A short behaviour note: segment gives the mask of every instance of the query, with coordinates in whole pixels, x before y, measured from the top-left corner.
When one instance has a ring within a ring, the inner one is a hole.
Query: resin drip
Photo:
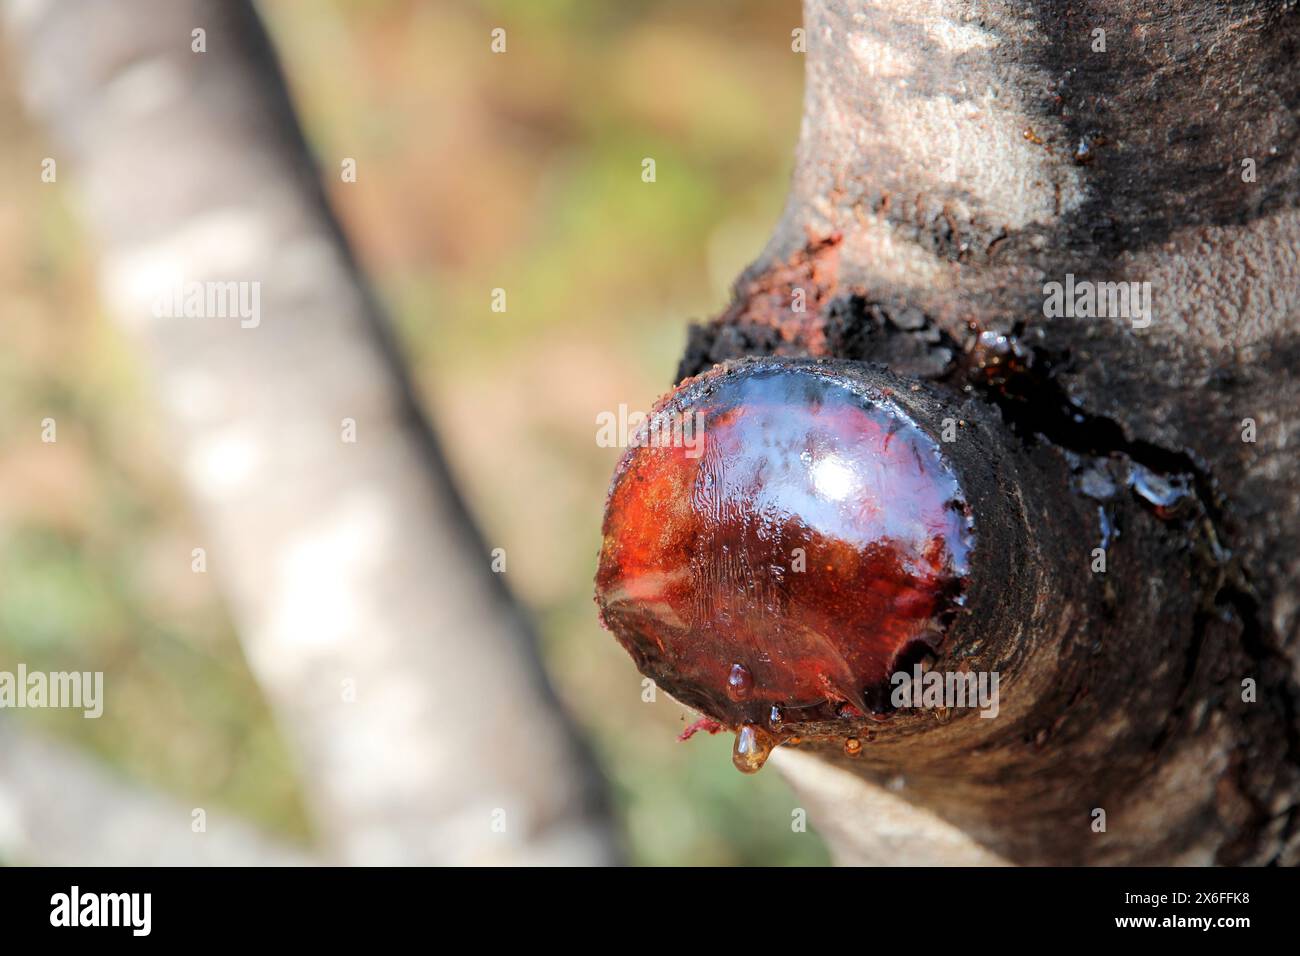
[[[802,722],[853,719],[886,710],[888,676],[927,649],[936,649],[960,599],[972,537],[964,498],[936,443],[886,397],[822,367],[757,364],[718,369],[686,383],[656,408],[655,415],[703,416],[703,447],[632,447],[618,466],[607,504],[596,592],[602,620],[634,658],[640,670],[673,696],[737,731],[735,764],[748,772],[758,769],[773,745]]]
[[[749,722],[743,724],[737,732],[733,749],[733,763],[741,772],[749,774],[755,773],[763,767],[778,741],[769,733]]]

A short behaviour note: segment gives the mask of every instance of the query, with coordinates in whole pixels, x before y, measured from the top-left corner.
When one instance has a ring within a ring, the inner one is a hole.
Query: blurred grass
[[[536,2],[420,3],[409,0],[271,0],[262,5],[337,210],[393,317],[459,475],[492,545],[508,549],[510,580],[541,621],[548,669],[604,760],[636,861],[654,864],[780,864],[824,862],[825,851],[815,834],[791,832],[792,795],[773,771],[746,778],[732,769],[724,737],[674,741],[690,714],[665,696],[643,704],[640,674],[596,622],[591,592],[603,497],[619,451],[595,446],[596,413],[622,404],[644,409],[670,385],[688,321],[725,305],[730,278],[759,252],[781,209],[797,134],[803,63],[789,48],[798,2]],[[188,569],[192,527],[140,369],[94,302],[92,254],[59,188],[19,189],[0,211],[0,277],[10,314],[0,333],[0,667],[112,669],[107,710],[99,722],[50,711],[38,719],[147,781],[230,808],[298,838],[308,830],[287,752],[246,668],[211,580]],[[9,183],[29,182],[47,150],[7,89],[0,93],[0,168]],[[58,446],[39,444],[39,421],[48,414],[59,419]],[[499,25],[507,30],[507,54],[491,54],[488,34]],[[340,183],[339,162],[357,160],[358,182]],[[492,289],[506,289],[508,311],[490,311]],[[657,182],[640,179],[644,157],[655,158]]]

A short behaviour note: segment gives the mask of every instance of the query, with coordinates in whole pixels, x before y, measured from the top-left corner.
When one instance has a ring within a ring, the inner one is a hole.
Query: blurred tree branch
[[[24,63],[24,97],[60,143],[60,183],[76,183],[103,247],[103,293],[110,308],[149,352],[162,406],[174,423],[180,468],[208,532],[207,564],[229,596],[247,658],[300,757],[304,788],[330,858],[350,863],[609,862],[618,858],[601,778],[542,673],[531,625],[496,574],[400,363],[381,312],[333,218],[264,29],[249,3],[232,0],[41,0],[7,4],[9,26]],[[234,283],[258,296],[258,319],[158,317],[155,302],[179,283]]]
[[[208,866],[301,865],[312,862],[305,852],[283,845],[243,823],[221,819],[211,808],[190,808],[114,776],[93,760],[17,725],[12,719],[0,721],[0,857],[7,861],[50,866],[204,865]],[[204,809],[204,830],[194,833],[193,825],[195,809]]]

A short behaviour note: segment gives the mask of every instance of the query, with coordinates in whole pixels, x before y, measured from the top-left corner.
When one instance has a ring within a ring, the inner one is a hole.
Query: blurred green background
[[[416,2],[412,0],[265,0],[261,5],[344,226],[400,331],[407,355],[490,544],[508,549],[510,582],[539,619],[551,678],[601,754],[635,862],[651,864],[786,864],[826,861],[816,834],[791,832],[792,796],[774,770],[745,778],[731,767],[727,737],[674,740],[692,714],[666,697],[643,704],[639,673],[597,621],[591,594],[604,493],[619,450],[596,447],[596,415],[621,404],[642,410],[671,385],[688,322],[725,306],[732,278],[760,251],[781,210],[798,129],[804,58],[791,51],[791,30],[801,24],[797,0]],[[10,188],[0,209],[0,284],[7,314],[0,328],[0,668],[105,670],[107,706],[98,722],[67,711],[20,712],[20,716],[95,752],[123,771],[201,805],[225,806],[291,838],[310,837],[291,759],[247,670],[212,576],[188,573],[196,530],[168,455],[167,433],[128,343],[104,316],[95,296],[95,259],[68,189]],[[7,55],[0,51],[0,170],[6,183],[30,182],[50,147],[21,111]],[[39,422],[47,415],[58,419],[58,444],[39,443]],[[344,185],[335,173],[344,157],[357,159],[358,182]],[[489,33],[506,28],[508,54],[490,54]],[[489,310],[495,287],[507,289],[508,312]],[[655,158],[657,182],[641,181],[642,158]]]

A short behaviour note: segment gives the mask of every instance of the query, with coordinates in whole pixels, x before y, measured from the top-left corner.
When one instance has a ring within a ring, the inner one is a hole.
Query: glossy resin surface
[[[888,676],[939,644],[963,589],[973,534],[964,497],[937,444],[886,395],[849,378],[809,366],[758,365],[713,372],[686,383],[657,407],[650,429],[620,463],[608,499],[597,580],[597,600],[604,623],[632,655],[641,671],[674,696],[743,734],[736,761],[779,740],[798,722],[888,713]]]

